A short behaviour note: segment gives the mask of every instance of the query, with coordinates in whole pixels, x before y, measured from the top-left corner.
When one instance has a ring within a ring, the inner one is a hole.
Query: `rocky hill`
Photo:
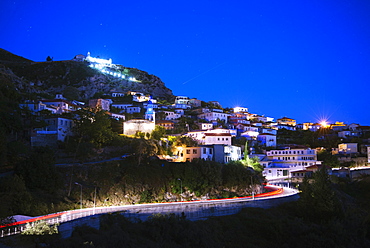
[[[123,74],[128,78],[134,77],[136,81],[128,80],[110,75],[93,68],[89,67],[89,63],[70,60],[50,62],[35,62],[13,54],[0,48],[0,82],[13,82],[18,90],[24,95],[37,95],[54,97],[58,93],[62,93],[66,98],[83,101],[104,95],[109,95],[113,91],[117,92],[138,91],[143,93],[152,95],[154,98],[170,100],[174,97],[172,91],[165,86],[161,79],[154,75],[151,75],[144,71],[133,68],[124,67],[119,65],[115,65],[115,71]]]

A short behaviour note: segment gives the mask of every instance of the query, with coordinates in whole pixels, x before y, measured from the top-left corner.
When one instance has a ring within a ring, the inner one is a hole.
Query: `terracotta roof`
[[[296,171],[291,171],[291,173],[296,173],[309,172],[306,170],[300,170]]]
[[[318,168],[318,166],[316,165],[309,165],[311,166],[307,166],[304,168],[310,169],[314,168]]]

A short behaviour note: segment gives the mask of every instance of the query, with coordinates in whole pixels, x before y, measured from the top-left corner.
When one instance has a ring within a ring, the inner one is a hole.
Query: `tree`
[[[12,221],[7,217],[17,214],[21,213],[25,214],[30,213],[31,207],[32,196],[28,191],[24,179],[20,176],[14,175],[12,176],[0,177],[0,223],[6,224],[7,221]]]
[[[156,155],[157,151],[158,153],[158,148],[154,142],[152,141],[154,140],[147,140],[143,138],[137,138],[139,139],[134,139],[132,143],[132,147],[138,162],[138,164],[139,166],[142,162],[144,160],[151,156]]]
[[[58,232],[58,228],[56,227],[60,224],[49,225],[46,221],[34,221],[36,222],[28,223],[27,222],[25,229],[22,233],[22,235],[48,235],[57,234]]]
[[[15,170],[15,174],[21,176],[24,180],[27,188],[32,189],[39,189],[44,190],[49,192],[53,192],[59,188],[61,180],[59,175],[55,168],[54,163],[55,165],[54,151],[47,147],[36,147],[29,156],[20,161],[16,166]]]
[[[164,137],[166,133],[166,129],[164,127],[156,125],[154,130],[153,130],[151,134],[151,138],[159,141],[160,139]]]
[[[323,164],[326,166],[335,167],[339,167],[340,165],[340,163],[338,159],[335,155],[332,155],[327,149],[323,149],[318,152],[317,157],[319,161],[323,161]]]
[[[111,126],[111,121],[108,114],[104,111],[99,110],[95,112],[85,109],[80,110],[76,111],[77,117],[76,123],[74,130],[77,137],[83,142],[87,142],[91,143],[94,147],[99,148],[107,144],[113,139],[114,133]]]
[[[40,220],[41,221],[36,221],[32,223],[27,223],[25,227],[25,229],[21,234],[34,242],[37,248],[39,243],[47,243],[51,241],[53,236],[58,233],[58,228],[59,224],[49,225],[46,221]]]
[[[176,137],[176,140],[174,142],[174,146],[180,146],[193,147],[198,146],[198,142],[192,138],[188,136],[182,136],[180,137]]]
[[[342,214],[342,207],[336,195],[329,178],[326,168],[323,167],[319,170],[313,174],[313,177],[311,181],[306,177],[300,187],[300,189],[302,192],[298,203],[302,212],[303,216],[308,219],[315,222],[323,222],[331,220],[334,218],[339,218]]]

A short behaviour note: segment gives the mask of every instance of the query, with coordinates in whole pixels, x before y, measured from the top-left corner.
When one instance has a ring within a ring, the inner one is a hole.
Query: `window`
[[[190,154],[190,149],[186,149],[186,154]]]
[[[197,154],[197,149],[193,149],[193,154]]]
[[[206,150],[208,149],[204,148],[203,149],[203,154],[206,154]]]

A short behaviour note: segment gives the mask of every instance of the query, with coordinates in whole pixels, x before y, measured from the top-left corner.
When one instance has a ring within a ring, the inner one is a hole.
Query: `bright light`
[[[322,122],[321,120],[319,124],[324,128],[330,127],[329,126],[329,125],[326,120],[322,120]]]

